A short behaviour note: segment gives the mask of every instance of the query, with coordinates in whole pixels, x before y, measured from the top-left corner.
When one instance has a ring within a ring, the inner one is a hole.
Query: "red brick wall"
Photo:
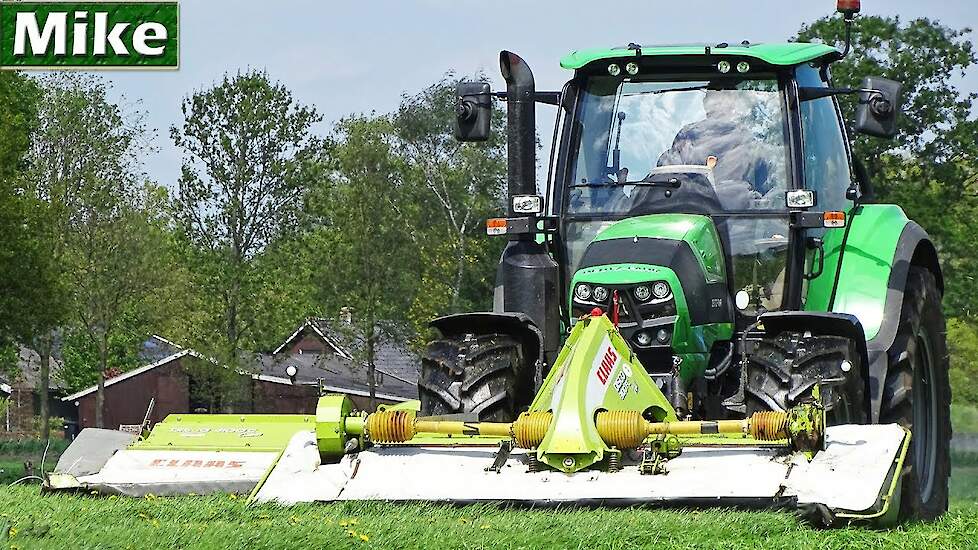
[[[155,424],[171,413],[189,413],[189,399],[188,378],[178,359],[169,363],[111,385],[105,388],[104,423],[106,428],[115,429],[121,424],[140,424],[143,420],[150,399],[155,397],[156,400],[151,420]],[[95,391],[78,399],[79,427],[95,427]]]

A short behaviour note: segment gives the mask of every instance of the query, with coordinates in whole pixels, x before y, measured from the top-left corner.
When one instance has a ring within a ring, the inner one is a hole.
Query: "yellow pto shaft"
[[[595,424],[601,439],[608,445],[623,449],[638,447],[649,435],[743,434],[759,441],[794,440],[790,426],[792,412],[759,412],[746,419],[738,420],[657,422],[646,421],[638,411],[604,411],[596,415]],[[513,439],[517,447],[531,449],[537,447],[543,440],[552,422],[552,413],[544,411],[524,412],[513,423],[468,422],[450,421],[418,417],[407,411],[393,410],[376,412],[367,416],[362,428],[369,440],[374,443],[402,443],[410,440],[418,433],[496,436],[509,437]]]

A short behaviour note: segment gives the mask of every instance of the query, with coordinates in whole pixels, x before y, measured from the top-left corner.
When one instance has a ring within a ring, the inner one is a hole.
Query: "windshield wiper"
[[[674,176],[655,175],[651,175],[641,180],[620,182],[616,181],[600,182],[584,182],[572,184],[568,187],[612,187],[629,185],[638,186],[646,186],[665,187],[674,189],[678,189],[682,183],[680,179]]]

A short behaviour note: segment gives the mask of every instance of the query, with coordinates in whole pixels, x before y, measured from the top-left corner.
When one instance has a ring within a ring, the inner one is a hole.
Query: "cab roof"
[[[717,44],[638,46],[634,45],[612,48],[602,48],[573,51],[559,62],[562,68],[574,70],[579,69],[592,62],[608,59],[634,57],[638,55],[643,57],[658,56],[738,56],[755,58],[771,65],[791,66],[838,52],[834,47],[816,43],[773,43],[767,44],[733,45]]]

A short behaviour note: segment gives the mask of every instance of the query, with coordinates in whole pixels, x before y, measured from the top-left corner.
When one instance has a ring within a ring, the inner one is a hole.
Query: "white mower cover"
[[[634,464],[614,473],[583,471],[572,474],[551,471],[528,473],[525,452],[515,449],[499,473],[489,469],[497,449],[493,447],[426,447],[404,446],[377,447],[354,455],[348,455],[336,464],[321,464],[313,432],[297,433],[254,498],[259,502],[276,501],[285,505],[301,502],[359,500],[465,502],[503,502],[541,504],[577,503],[615,505],[667,503],[769,505],[780,503],[821,504],[834,511],[862,512],[876,507],[889,488],[906,433],[899,425],[846,425],[827,428],[827,449],[816,454],[811,463],[801,454],[780,455],[776,449],[752,448],[685,447],[680,457],[667,461],[668,474],[642,475]]]

